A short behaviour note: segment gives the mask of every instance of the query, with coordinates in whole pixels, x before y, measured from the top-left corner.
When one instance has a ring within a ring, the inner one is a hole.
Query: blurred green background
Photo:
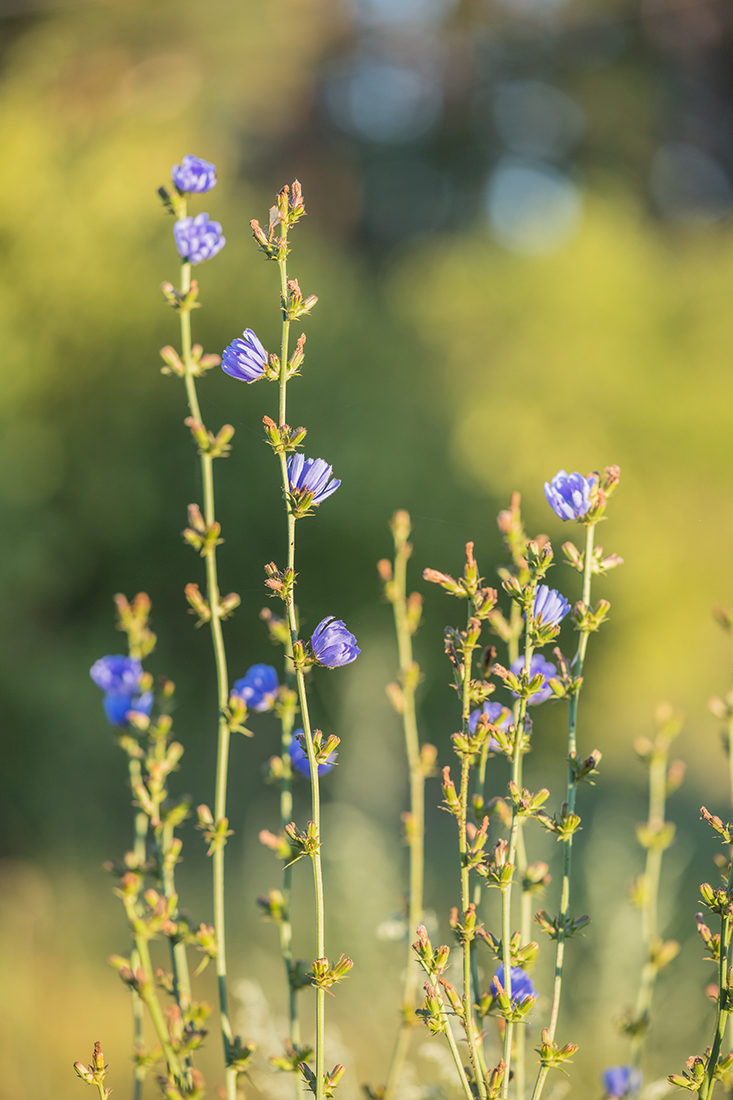
[[[276,270],[255,251],[247,222],[265,215],[276,189],[298,176],[310,215],[295,233],[292,272],[321,301],[309,322],[305,377],[291,385],[290,418],[309,427],[309,451],[331,461],[344,486],[302,530],[299,598],[307,627],[329,613],[344,618],[364,649],[355,666],[314,678],[316,721],[343,738],[339,767],[325,785],[329,952],[348,951],[358,965],[329,1007],[335,1059],[349,1063],[343,1100],[383,1081],[394,1032],[403,946],[379,938],[378,928],[399,913],[405,865],[398,818],[407,798],[400,728],[383,695],[396,663],[389,608],[381,602],[374,562],[391,550],[387,521],[397,506],[414,515],[413,583],[427,598],[416,654],[427,675],[420,695],[422,731],[446,764],[457,712],[442,651],[442,628],[463,610],[418,579],[424,565],[456,571],[469,538],[489,579],[502,558],[494,517],[519,488],[529,528],[560,543],[574,534],[545,505],[541,484],[560,467],[584,471],[619,462],[623,479],[600,540],[627,563],[597,587],[613,603],[610,623],[591,645],[581,712],[581,747],[605,753],[599,786],[583,795],[576,912],[591,911],[594,924],[570,949],[570,983],[559,1039],[580,1041],[569,1096],[599,1097],[598,1072],[628,1055],[612,1021],[635,999],[640,927],[625,890],[642,865],[633,826],[644,814],[644,776],[632,740],[651,731],[656,701],[667,698],[688,714],[678,746],[689,776],[669,809],[680,830],[664,871],[664,907],[682,955],[660,978],[646,1080],[662,1078],[703,1047],[712,1020],[693,917],[715,848],[697,821],[701,801],[723,816],[730,801],[724,752],[705,700],[728,687],[729,645],[708,614],[713,601],[733,602],[729,547],[733,538],[730,336],[733,285],[731,15],[723,0],[605,0],[209,0],[112,0],[88,3],[3,0],[0,9],[0,336],[1,651],[0,1094],[18,1100],[80,1096],[70,1065],[101,1038],[118,1096],[129,1082],[129,998],[104,958],[126,948],[127,931],[100,864],[129,846],[130,816],[124,759],[108,732],[88,669],[97,656],[122,648],[112,623],[112,593],[150,592],[160,643],[149,667],[178,683],[177,733],[187,748],[177,783],[198,801],[212,800],[215,701],[209,636],[194,631],[181,590],[202,568],[180,537],[188,502],[201,499],[180,384],[159,374],[158,347],[177,340],[175,315],[162,304],[158,284],[177,275],[170,225],[154,192],[187,151],[217,162],[220,185],[197,206],[223,222],[228,246],[199,272],[204,308],[194,316],[196,338],[217,353],[248,325],[272,348],[279,330]],[[209,425],[235,424],[233,457],[218,466],[222,588],[242,594],[242,606],[226,631],[233,677],[256,661],[276,660],[257,615],[265,600],[262,564],[284,557],[278,475],[259,425],[275,400],[272,386],[240,387],[215,370],[199,390]],[[261,1045],[256,1084],[265,1097],[290,1097],[293,1081],[270,1074],[265,1061],[282,1039],[285,1004],[273,928],[259,923],[253,899],[279,880],[256,832],[277,826],[276,792],[262,784],[262,766],[276,748],[275,725],[263,716],[255,740],[234,742],[230,794],[231,969],[243,1034]],[[453,833],[434,780],[428,786],[428,898],[444,940],[458,885]],[[563,705],[539,713],[528,781],[563,797]],[[453,1094],[443,1048],[423,1032],[414,1039],[409,1100]],[[208,864],[189,824],[180,882],[195,919],[210,919]],[[311,954],[309,873],[298,867],[297,954]],[[202,1063],[212,1089],[219,1084],[216,1034]],[[577,599],[578,577],[559,565],[552,581]],[[555,846],[532,834],[531,855],[556,857]],[[501,764],[492,764],[496,793],[507,783]],[[550,952],[537,972],[546,994]],[[557,868],[545,905],[557,906]]]

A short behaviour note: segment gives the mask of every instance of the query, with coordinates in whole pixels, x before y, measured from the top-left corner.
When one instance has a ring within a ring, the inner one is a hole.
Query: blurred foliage
[[[581,718],[584,742],[604,751],[603,775],[587,806],[578,910],[593,912],[594,925],[572,954],[572,985],[562,1036],[582,1043],[575,1068],[578,1095],[593,1095],[600,1066],[626,1057],[611,1022],[635,996],[638,918],[625,900],[626,884],[641,867],[632,828],[643,812],[642,772],[630,766],[632,736],[649,729],[654,703],[665,695],[689,712],[680,748],[693,774],[671,809],[681,833],[667,869],[667,911],[681,898],[669,930],[685,947],[657,993],[668,1014],[653,1026],[651,1075],[663,1075],[699,1045],[707,1009],[692,916],[712,849],[695,825],[702,797],[724,814],[727,797],[723,756],[703,700],[728,682],[727,647],[708,617],[710,602],[733,599],[727,560],[733,516],[726,490],[731,465],[729,329],[732,252],[728,226],[674,227],[654,216],[639,181],[653,144],[659,59],[628,12],[608,8],[629,48],[573,69],[566,46],[595,15],[588,4],[570,5],[554,49],[539,50],[547,23],[477,18],[482,5],[458,5],[446,21],[448,105],[434,131],[398,150],[338,129],[325,106],[332,73],[377,33],[336,3],[307,0],[289,8],[247,0],[129,0],[31,11],[26,4],[1,23],[0,174],[0,496],[0,705],[3,715],[1,931],[3,981],[0,1036],[5,1091],[16,1099],[80,1095],[69,1065],[101,1036],[121,1095],[128,1071],[128,1000],[103,957],[124,947],[125,929],[97,865],[129,843],[124,761],[108,734],[87,669],[100,654],[122,648],[111,624],[112,593],[150,592],[160,645],[149,667],[178,682],[177,733],[187,747],[179,782],[199,800],[211,798],[215,700],[208,637],[193,631],[181,590],[201,569],[177,535],[199,490],[180,385],[160,376],[157,349],[177,337],[155,285],[177,274],[170,224],[154,194],[173,164],[188,150],[218,163],[220,184],[199,206],[224,223],[227,249],[199,270],[204,308],[194,318],[196,336],[214,352],[249,325],[273,348],[278,330],[276,271],[262,261],[250,239],[248,220],[264,217],[274,189],[298,175],[311,213],[296,237],[292,271],[321,301],[308,327],[306,377],[292,385],[292,420],[309,427],[309,451],[332,461],[344,487],[302,531],[300,600],[306,626],[333,612],[356,632],[365,655],[349,670],[316,678],[316,721],[343,737],[340,765],[327,786],[332,943],[358,963],[339,997],[340,1060],[352,1060],[345,1096],[354,1097],[365,1073],[376,1083],[388,1056],[403,948],[376,940],[375,927],[399,913],[404,770],[399,729],[382,692],[396,662],[373,562],[389,552],[388,518],[396,507],[409,507],[414,519],[414,585],[424,564],[455,571],[469,537],[489,578],[501,554],[493,517],[516,487],[523,492],[530,530],[546,529],[557,546],[574,533],[549,514],[540,487],[559,467],[584,470],[619,461],[624,477],[600,541],[628,562],[598,588],[614,604],[609,628],[591,647]],[[490,240],[481,220],[485,174],[498,149],[465,123],[487,81],[457,82],[470,46],[489,58],[498,42],[517,74],[562,78],[592,120],[579,161],[590,183],[581,231],[556,252],[531,258],[507,253]],[[273,405],[269,387],[240,388],[217,371],[200,386],[208,421],[236,425],[233,456],[219,467],[222,588],[240,591],[244,603],[227,630],[233,678],[272,652],[257,614],[265,599],[261,566],[284,553],[276,471],[258,425]],[[241,919],[231,969],[246,980],[244,1024],[266,1049],[277,1029],[252,982],[265,985],[276,1018],[284,1009],[272,929],[256,922],[253,898],[275,883],[274,864],[253,838],[277,820],[272,790],[261,785],[261,767],[275,748],[274,728],[263,718],[255,742],[235,742],[232,769],[232,906]],[[455,610],[431,590],[419,644],[424,733],[446,759],[456,711],[442,652],[442,628]],[[428,892],[444,933],[455,882],[451,832],[430,785]],[[562,783],[564,710],[545,707],[528,778]],[[208,865],[190,831],[182,887],[198,920],[208,918]],[[424,199],[425,167],[449,174],[450,217],[434,220]],[[420,1035],[415,1063],[423,1081],[441,1076]],[[578,580],[558,565],[554,579],[574,598]],[[305,896],[298,952],[309,951]],[[258,1085],[274,1097],[278,1085],[263,1073]]]

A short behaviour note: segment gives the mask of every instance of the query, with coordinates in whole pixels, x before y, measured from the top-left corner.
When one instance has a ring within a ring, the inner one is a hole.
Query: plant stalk
[[[226,817],[227,785],[230,732],[226,717],[229,689],[226,653],[222,633],[216,549],[212,546],[206,555],[207,598],[210,611],[210,627],[216,667],[218,707],[219,711],[214,816],[217,822]],[[229,1017],[227,979],[225,915],[225,878],[224,845],[219,845],[213,853],[213,880],[214,920],[217,948],[216,964],[222,1041],[224,1050],[227,1100],[236,1100],[237,1071],[228,1064],[233,1034]],[[182,355],[186,392],[190,414],[197,422],[202,423],[193,370],[190,311],[183,309],[180,313]],[[208,526],[215,522],[215,504],[212,456],[205,453],[200,456],[204,499],[204,519]],[[181,290],[184,295],[191,289],[191,264],[183,263],[181,267]]]

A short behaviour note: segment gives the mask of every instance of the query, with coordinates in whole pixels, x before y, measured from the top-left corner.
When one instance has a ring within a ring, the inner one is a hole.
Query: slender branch
[[[572,834],[563,840],[563,875],[557,937],[554,986],[549,1028],[549,1040],[554,1041],[557,1026],[562,990],[565,949],[565,924],[569,915],[572,856]],[[577,750],[577,714],[581,687],[579,683],[570,698],[568,725],[568,773],[566,801],[570,812],[575,810],[577,787],[572,764]],[[589,523],[587,527],[583,577],[582,600],[586,607],[590,606],[592,570],[595,524]],[[577,652],[572,664],[575,677],[582,677],[589,633],[581,630]],[[531,1100],[539,1100],[547,1074],[547,1066],[541,1066]]]
[[[729,955],[731,936],[733,929],[733,919],[728,913],[721,917],[721,930],[718,980],[719,988],[714,1036],[707,1064],[705,1076],[700,1091],[700,1100],[710,1100],[714,1087],[715,1073],[729,1015],[731,1014],[729,1007]],[[729,896],[733,887],[733,864],[731,864],[727,887]]]
[[[504,989],[511,1004],[512,997],[510,942],[511,944],[511,903],[513,876],[502,892],[502,958],[504,969]],[[527,697],[522,697],[519,702],[515,728],[515,744],[512,765],[512,781],[521,790],[524,730],[527,705]],[[536,584],[531,584],[526,614],[524,667],[529,677],[530,673],[533,650],[531,627]],[[509,1086],[512,1052],[513,1022],[506,1019],[504,1036],[503,1057],[506,1067],[502,1088],[502,1097],[506,1100]],[[515,865],[522,823],[515,806],[513,811],[507,860],[509,864]]]
[[[321,826],[319,777],[309,713],[304,673],[299,667],[296,671],[296,681],[311,779],[312,818],[319,841],[317,850],[311,854],[315,893],[317,958],[325,958],[325,912],[320,844]],[[285,247],[278,261],[281,287],[282,325],[279,389],[279,428],[286,424],[286,393],[290,323],[287,312],[287,264]],[[316,988],[316,1100],[324,1100],[325,1080],[325,988]],[[286,503],[288,551],[288,571],[295,571],[295,519],[289,497],[289,483],[286,454],[281,451],[280,458],[282,485]],[[298,639],[297,611],[291,587],[285,601],[292,648],[293,653]],[[283,242],[287,240],[286,226],[282,226]]]
[[[226,717],[229,689],[227,663],[222,631],[216,548],[212,544],[206,554],[207,599],[210,611],[210,627],[216,667],[218,708],[219,712],[214,815],[217,822],[226,817],[227,782],[230,732]],[[237,1071],[228,1064],[233,1034],[229,1017],[227,983],[224,872],[224,845],[218,845],[213,854],[214,923],[216,932],[217,953],[216,957],[221,1031],[224,1050],[227,1100],[236,1100]],[[180,314],[182,357],[188,406],[192,417],[202,423],[193,369],[190,310],[182,309]],[[212,458],[210,454],[204,453],[200,455],[204,500],[204,519],[209,526],[215,522],[215,503]],[[185,296],[191,287],[191,265],[184,262],[181,266],[181,292]]]
[[[406,833],[409,847],[408,934],[408,955],[404,975],[402,999],[402,1017],[386,1083],[384,1100],[390,1100],[406,1056],[415,1019],[414,1015],[419,979],[419,967],[411,946],[411,937],[423,919],[424,859],[424,805],[425,771],[421,757],[415,702],[415,693],[419,675],[419,666],[414,662],[412,638],[417,622],[410,623],[407,604],[407,564],[413,549],[407,540],[410,532],[409,515],[405,512],[396,512],[392,524],[395,547],[393,576],[385,587],[393,608],[399,660],[401,694],[400,701],[410,786],[410,809],[406,827]]]
[[[149,820],[146,814],[141,811],[135,814],[134,825],[134,839],[133,852],[138,868],[145,863],[147,853],[146,849]],[[136,990],[132,989],[133,1033],[134,1046],[136,1055],[144,1049],[144,1003]],[[135,1066],[133,1082],[133,1100],[141,1100],[146,1074],[146,1067],[139,1063]],[[140,761],[130,756],[129,763],[130,784],[133,792],[142,779]],[[131,955],[131,969],[135,972],[140,964],[138,949],[134,946]],[[136,656],[131,649],[130,656]]]

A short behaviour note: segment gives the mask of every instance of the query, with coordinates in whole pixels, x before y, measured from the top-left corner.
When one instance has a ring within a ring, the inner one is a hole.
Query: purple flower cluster
[[[292,767],[300,774],[307,778],[311,777],[310,763],[306,750],[300,739],[304,734],[304,730],[300,728],[294,731],[289,751]],[[337,754],[334,750],[328,757],[326,763],[318,765],[318,775],[322,776],[328,773],[333,769]]]
[[[268,711],[273,708],[279,686],[277,673],[274,667],[264,664],[255,664],[248,669],[244,677],[235,681],[231,693],[242,698],[250,710],[258,712]]]
[[[302,454],[294,454],[288,460],[287,467],[289,484],[291,493],[313,493],[310,505],[318,505],[335,492],[341,484],[340,480],[332,477],[333,469],[326,461],[320,458],[314,459],[305,459]]]
[[[311,645],[314,656],[319,664],[329,668],[340,667],[354,661],[361,652],[355,637],[346,627],[343,621],[337,620],[333,617],[327,617],[318,624],[311,638]]]
[[[640,1090],[642,1082],[642,1074],[641,1070],[630,1065],[608,1067],[601,1075],[601,1082],[605,1091],[605,1100],[621,1100],[628,1097],[635,1097]]]
[[[268,360],[268,354],[252,329],[245,329],[241,338],[236,338],[224,351],[222,355],[222,369],[233,378],[249,383],[255,382],[263,376]]]
[[[132,710],[149,715],[153,705],[153,695],[151,691],[141,692],[142,666],[138,659],[120,655],[108,655],[95,662],[90,671],[91,678],[104,693],[103,702],[105,714],[111,725],[125,729],[129,724],[127,717]]]
[[[501,703],[486,701],[481,709],[475,709],[470,714],[468,723],[470,732],[474,733],[481,713],[486,715],[490,723],[505,731],[512,722],[512,713],[505,707]],[[489,750],[493,752],[499,751],[500,747],[497,741],[491,736],[489,743]]]
[[[511,967],[511,1000],[513,1005],[516,1005],[528,997],[537,997],[537,992],[529,976],[526,971],[519,967]],[[505,988],[504,978],[505,972],[503,963],[501,963],[495,973],[495,977],[503,988]]]
[[[181,164],[174,165],[172,169],[172,180],[180,194],[191,193],[202,193],[210,191],[217,183],[215,165],[191,154],[184,156]]]
[[[555,676],[557,672],[556,666],[552,663],[547,661],[539,654],[534,654],[530,663],[530,679],[540,673],[547,680]],[[528,698],[527,702],[531,705],[540,705],[553,696],[552,688],[546,683],[540,689]],[[518,676],[525,665],[525,659],[523,656],[516,659],[511,665],[511,670]]]
[[[175,243],[179,254],[184,261],[196,265],[214,256],[224,247],[226,240],[222,234],[221,224],[210,220],[208,213],[200,213],[193,218],[189,216],[176,221],[173,228]]]
[[[533,612],[537,625],[552,626],[557,626],[569,612],[570,604],[557,590],[551,589],[545,585],[541,585],[537,590]]]
[[[558,517],[565,521],[570,520],[579,520],[589,511],[591,500],[591,494],[598,477],[594,474],[585,477],[576,472],[569,474],[562,468],[552,479],[549,483],[545,481],[544,488],[546,498],[550,506]]]

